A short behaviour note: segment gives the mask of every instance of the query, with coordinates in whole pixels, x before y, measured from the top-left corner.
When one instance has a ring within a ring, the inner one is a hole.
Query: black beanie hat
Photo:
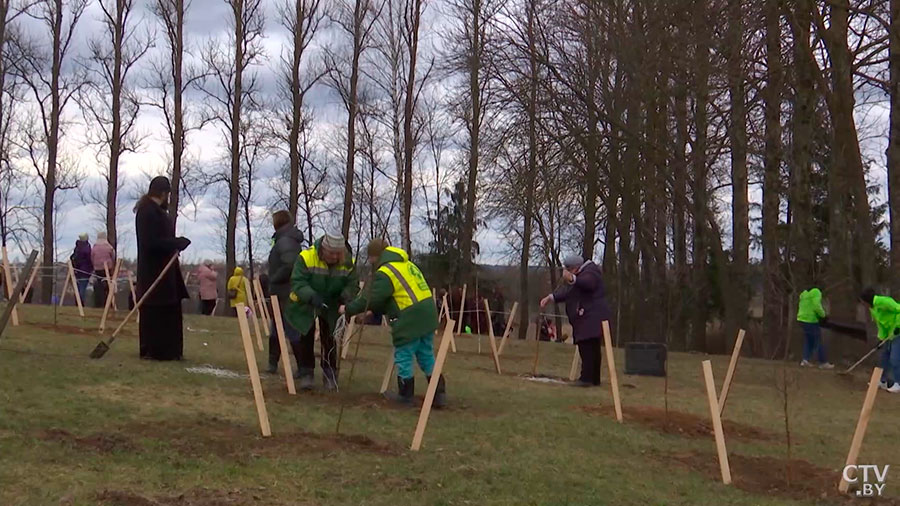
[[[159,194],[171,191],[171,186],[169,180],[164,176],[157,176],[152,179],[150,183],[149,190],[149,194]]]

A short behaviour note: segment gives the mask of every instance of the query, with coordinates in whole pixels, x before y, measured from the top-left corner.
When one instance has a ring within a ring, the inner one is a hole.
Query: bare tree
[[[83,64],[89,77],[88,85],[76,97],[88,128],[88,143],[98,149],[98,156],[105,156],[106,170],[103,176],[106,181],[106,196],[99,202],[105,210],[105,224],[109,242],[115,248],[117,244],[118,193],[120,188],[119,173],[120,158],[125,153],[139,150],[142,139],[134,129],[140,107],[140,101],[137,93],[130,81],[129,74],[153,44],[149,35],[136,32],[140,21],[133,18],[136,14],[134,0],[99,0],[101,35],[91,38],[89,44],[89,55]]]
[[[236,264],[236,239],[240,190],[242,143],[241,132],[245,114],[259,107],[259,83],[256,74],[249,69],[264,59],[261,42],[264,26],[264,14],[262,0],[225,0],[231,11],[230,27],[234,29],[228,36],[228,45],[223,45],[214,40],[210,41],[202,52],[202,58],[209,69],[210,79],[200,88],[206,97],[206,115],[220,127],[226,138],[229,156],[229,171],[213,175],[209,181],[223,183],[228,186],[228,207],[226,213],[225,247],[227,272],[232,272]]]
[[[85,80],[82,74],[71,68],[71,51],[76,27],[87,5],[87,0],[40,0],[29,13],[48,30],[49,40],[23,40],[18,47],[22,54],[15,64],[16,73],[29,91],[34,109],[34,124],[28,126],[20,145],[36,171],[43,186],[42,213],[43,242],[42,267],[49,270],[55,259],[54,205],[57,191],[72,187],[73,183],[60,176],[60,143],[63,113],[73,97],[84,85]],[[49,304],[52,294],[52,284],[45,279],[41,283],[40,300]]]
[[[188,133],[203,127],[208,119],[201,116],[185,100],[185,95],[190,88],[199,84],[206,76],[202,70],[185,62],[186,57],[190,56],[184,33],[186,17],[191,5],[190,0],[154,0],[151,9],[162,29],[167,54],[152,61],[146,85],[150,96],[146,104],[160,111],[164,117],[167,136],[171,147],[170,161],[172,191],[170,195],[169,209],[173,222],[177,221],[182,195],[191,196],[189,164],[185,153]]]
[[[290,51],[285,51],[281,57],[281,92],[287,104],[285,118],[288,133],[287,140],[289,185],[288,208],[292,216],[297,217],[300,197],[301,167],[307,163],[302,157],[302,151],[306,146],[301,146],[301,139],[306,135],[301,130],[309,124],[305,121],[304,100],[306,93],[324,76],[324,70],[314,67],[305,69],[309,64],[309,48],[325,17],[325,11],[320,5],[320,0],[284,0],[278,11],[280,24],[287,30],[291,39]],[[307,70],[305,76],[302,70]]]
[[[348,114],[347,121],[347,145],[345,163],[343,209],[341,227],[344,236],[348,235],[352,218],[353,196],[353,187],[355,175],[356,141],[357,118],[359,110],[359,100],[362,54],[370,47],[372,30],[383,4],[377,4],[372,0],[353,0],[351,5],[348,0],[342,0],[337,6],[334,21],[340,29],[350,40],[349,55],[339,53],[333,49],[329,49],[326,55],[329,83],[339,94]]]

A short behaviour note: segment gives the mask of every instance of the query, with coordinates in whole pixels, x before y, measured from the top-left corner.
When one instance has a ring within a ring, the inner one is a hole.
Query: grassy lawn
[[[273,437],[261,439],[249,380],[188,372],[186,368],[208,365],[244,374],[247,370],[235,319],[186,316],[185,362],[158,363],[139,360],[136,327],[133,322],[101,361],[86,358],[98,340],[99,313],[91,310],[83,321],[72,308],[62,308],[55,327],[53,310],[30,305],[23,310],[24,325],[8,328],[0,343],[0,505],[408,505],[677,505],[870,504],[865,500],[839,497],[835,490],[861,406],[870,369],[865,367],[852,377],[839,377],[833,371],[801,370],[791,364],[787,391],[794,463],[788,465],[780,365],[747,358],[740,363],[727,405],[725,428],[735,485],[721,485],[700,364],[704,355],[672,354],[666,416],[663,378],[620,376],[626,423],[615,422],[605,372],[603,388],[583,389],[526,380],[532,366],[535,342],[510,341],[501,359],[504,375],[496,375],[486,340],[479,356],[474,338],[457,338],[458,354],[449,354],[445,369],[451,408],[433,412],[421,452],[408,451],[419,411],[391,409],[377,394],[391,349],[386,332],[373,326],[366,329],[349,385],[352,356],[342,365],[342,392],[287,395],[282,377],[262,376]],[[882,504],[900,504],[900,396],[879,393],[859,462],[892,466]],[[541,342],[539,374],[568,376],[573,347]],[[712,357],[717,384],[724,378],[728,356]],[[340,435],[334,432],[342,405],[344,409]],[[419,375],[416,394],[424,395],[425,381]],[[257,352],[258,363],[264,368],[267,355]],[[617,353],[616,362],[621,373],[625,357]]]

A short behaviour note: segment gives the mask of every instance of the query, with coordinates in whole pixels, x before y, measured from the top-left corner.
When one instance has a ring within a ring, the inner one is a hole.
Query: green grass
[[[262,504],[267,505],[669,505],[728,505],[820,504],[837,502],[831,491],[788,495],[717,483],[713,437],[691,438],[664,433],[628,419],[629,406],[664,407],[663,379],[620,375],[627,423],[619,425],[610,415],[586,413],[576,407],[612,405],[605,373],[603,389],[579,389],[527,381],[518,376],[531,372],[534,342],[511,341],[502,357],[503,377],[495,374],[486,339],[479,356],[474,338],[458,338],[459,354],[449,354],[445,369],[452,409],[432,413],[421,452],[408,451],[419,412],[389,409],[376,396],[391,349],[388,336],[380,328],[366,328],[352,381],[349,385],[350,359],[343,364],[341,393],[287,395],[282,378],[264,375],[263,384],[274,438],[261,439],[249,381],[189,373],[184,368],[205,364],[246,373],[236,319],[186,317],[185,362],[159,363],[138,360],[135,324],[101,361],[86,358],[101,336],[95,331],[100,315],[92,310],[84,321],[70,308],[63,308],[58,323],[86,330],[53,330],[53,310],[31,306],[23,309],[25,325],[8,328],[0,343],[0,505]],[[791,364],[790,409],[794,456],[839,475],[860,410],[868,372],[845,378],[830,372],[796,369]],[[770,441],[728,439],[729,455],[784,458],[782,398],[775,381],[779,366],[771,362],[743,359],[727,404],[726,419],[771,432]],[[887,483],[887,495],[900,497],[899,426],[900,396],[879,394],[859,463],[893,464]],[[670,358],[669,409],[709,419],[700,363],[703,355],[673,354]],[[539,374],[568,376],[573,347],[541,343]],[[729,357],[712,357],[717,384],[723,380]],[[333,434],[342,403],[345,407],[340,437]],[[735,465],[736,483],[754,479]],[[424,379],[418,376],[417,395],[425,393]],[[686,457],[704,465],[680,464]],[[256,353],[261,368],[266,354]],[[622,371],[622,353],[615,360]]]

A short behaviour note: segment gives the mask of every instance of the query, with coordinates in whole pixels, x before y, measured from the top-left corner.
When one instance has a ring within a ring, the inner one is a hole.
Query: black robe
[[[182,299],[189,298],[178,261],[176,261],[149,295],[140,308],[140,320],[139,329],[141,358],[161,360],[180,360],[183,354]],[[137,257],[137,284],[136,291],[139,300],[157,278],[173,255],[178,252],[173,223],[168,213],[153,201],[147,201],[138,208],[136,215]]]

